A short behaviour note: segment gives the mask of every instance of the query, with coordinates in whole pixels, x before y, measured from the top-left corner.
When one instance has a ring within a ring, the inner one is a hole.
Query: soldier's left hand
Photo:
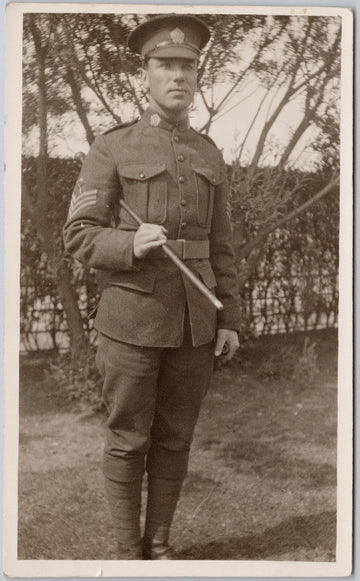
[[[239,347],[239,343],[238,334],[236,331],[229,329],[218,329],[217,334],[217,338],[215,348],[215,356],[220,356],[223,352],[224,346],[227,345],[226,352],[227,353],[223,355],[225,360],[230,360],[233,356]]]

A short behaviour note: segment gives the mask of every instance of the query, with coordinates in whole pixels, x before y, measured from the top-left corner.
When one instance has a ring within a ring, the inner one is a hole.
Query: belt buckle
[[[177,239],[177,241],[179,244],[180,249],[181,259],[186,259],[186,240],[184,239]]]

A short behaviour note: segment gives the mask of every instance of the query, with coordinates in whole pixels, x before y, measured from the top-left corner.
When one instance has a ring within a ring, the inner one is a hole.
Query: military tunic
[[[107,337],[130,344],[152,347],[178,347],[182,344],[185,307],[188,311],[193,345],[198,346],[213,340],[217,328],[239,329],[240,318],[236,274],[230,222],[227,210],[227,189],[226,168],[220,152],[212,142],[192,129],[186,120],[171,124],[149,108],[137,122],[111,131],[96,138],[85,160],[73,194],[68,219],[64,229],[65,248],[79,261],[96,269],[102,294],[95,322],[96,328]],[[224,305],[224,311],[218,312],[165,256],[161,249],[152,250],[146,257],[137,260],[133,253],[133,241],[138,224],[119,204],[120,197],[124,199],[144,222],[160,224],[166,228],[169,242],[191,270],[215,293]]]

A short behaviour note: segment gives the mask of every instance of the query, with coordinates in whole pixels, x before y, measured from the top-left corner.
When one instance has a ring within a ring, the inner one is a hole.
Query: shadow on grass
[[[286,480],[290,478],[299,479],[303,480],[306,486],[313,488],[324,486],[336,486],[336,481],[337,475],[335,467],[328,463],[310,462],[303,459],[294,457],[290,458],[287,454],[271,445],[261,442],[257,442],[253,440],[241,440],[229,442],[224,444],[215,439],[202,442],[202,447],[207,450],[213,449],[218,457],[222,458],[226,466],[238,473],[254,473],[261,477],[273,478],[275,480]]]
[[[221,541],[202,544],[192,545],[187,549],[177,553],[177,558],[185,560],[226,560],[230,559],[239,560],[281,560],[281,556],[298,549],[309,549],[313,550],[320,547],[334,547],[334,551],[328,551],[326,559],[333,562],[336,558],[335,552],[336,540],[336,513],[329,511],[302,517],[294,517],[274,527],[266,529],[262,534],[226,538]]]

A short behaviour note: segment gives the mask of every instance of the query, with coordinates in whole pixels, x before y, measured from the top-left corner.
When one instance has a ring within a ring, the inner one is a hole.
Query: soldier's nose
[[[174,76],[177,82],[178,81],[184,81],[184,75],[183,71],[179,68],[180,69],[176,69],[175,72]]]

